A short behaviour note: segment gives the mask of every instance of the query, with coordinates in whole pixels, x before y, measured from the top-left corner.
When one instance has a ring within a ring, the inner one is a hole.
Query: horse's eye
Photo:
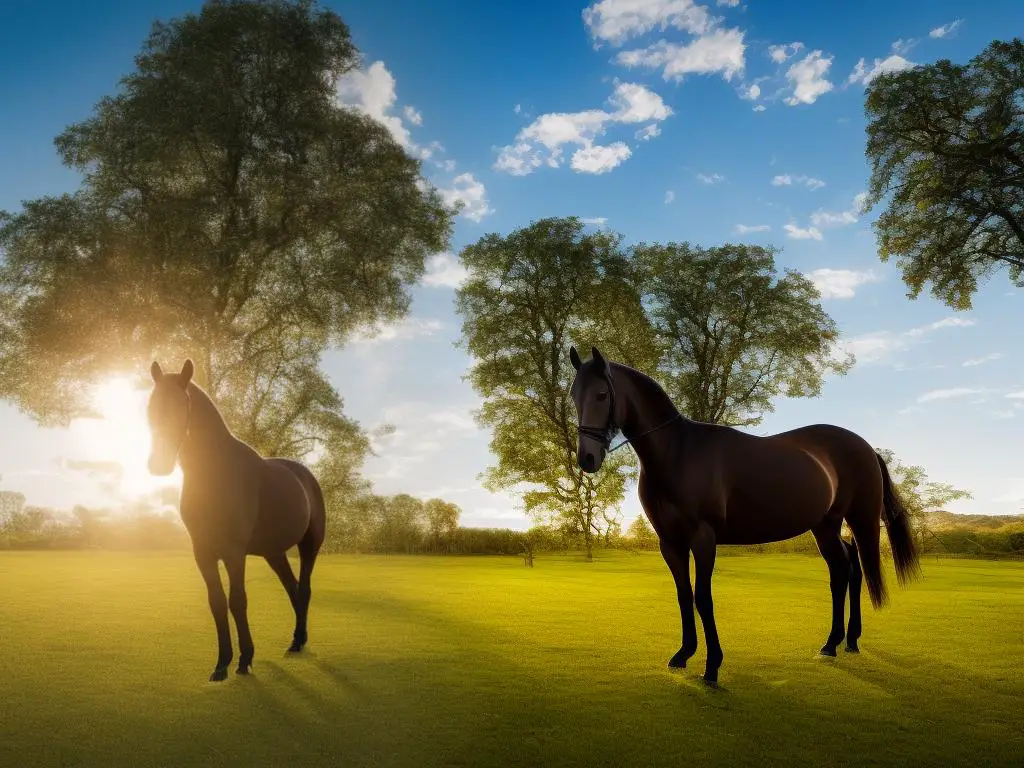
[[[602,401],[606,400],[607,396],[607,392],[599,392],[596,397],[597,401]]]

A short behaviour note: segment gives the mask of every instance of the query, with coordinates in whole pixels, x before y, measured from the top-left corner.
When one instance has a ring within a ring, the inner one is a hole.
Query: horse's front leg
[[[254,646],[248,623],[247,612],[247,597],[245,587],[245,568],[246,558],[245,553],[231,555],[225,558],[225,564],[230,584],[228,602],[237,630],[240,654],[237,674],[248,674],[251,668],[254,654]]]
[[[215,668],[209,679],[213,681],[221,681],[227,678],[227,669],[233,655],[228,618],[228,602],[221,582],[217,558],[208,554],[195,552],[196,562],[207,588],[209,606],[215,622],[218,642],[218,654]]]
[[[695,566],[695,604],[704,628],[707,651],[706,668],[703,681],[712,685],[717,684],[718,672],[724,657],[720,643],[714,616],[712,593],[712,578],[716,554],[716,539],[714,531],[707,522],[701,521],[691,543]]]
[[[673,576],[676,586],[682,624],[682,643],[680,648],[670,660],[668,666],[674,668],[685,668],[688,660],[695,654],[698,645],[695,622],[694,607],[694,596],[690,581],[689,565],[690,559],[689,547],[675,545],[662,540],[660,544],[661,552]]]

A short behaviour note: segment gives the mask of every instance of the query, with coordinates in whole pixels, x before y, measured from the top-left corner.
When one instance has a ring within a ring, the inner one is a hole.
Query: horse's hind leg
[[[846,595],[851,579],[851,565],[845,544],[840,537],[841,519],[838,523],[831,520],[826,520],[812,530],[820,552],[829,569],[832,600],[832,627],[825,645],[819,650],[822,655],[835,657],[838,645],[845,637],[844,623]]]
[[[846,640],[846,652],[859,653],[858,640],[862,633],[861,591],[863,576],[856,542],[852,540],[845,544],[850,562],[850,577],[849,584],[850,606],[850,615]]]
[[[296,615],[296,624],[298,628],[298,583],[292,569],[286,552],[275,554],[264,558],[277,575],[287,595]],[[294,650],[290,646],[289,651]]]
[[[724,656],[719,640],[714,614],[711,581],[715,563],[716,549],[715,532],[707,522],[701,522],[691,544],[695,565],[695,604],[704,628],[707,653],[706,667],[704,677],[705,682],[713,685],[717,683],[719,669],[722,663]]]
[[[295,605],[296,615],[296,626],[292,645],[288,651],[299,652],[304,647],[308,640],[307,626],[309,605],[311,598],[311,576],[320,547],[320,542],[315,536],[312,530],[309,530],[298,546],[300,557],[300,570],[296,593]]]

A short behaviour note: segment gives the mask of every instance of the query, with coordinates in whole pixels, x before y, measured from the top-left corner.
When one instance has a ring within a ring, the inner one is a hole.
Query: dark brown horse
[[[694,604],[703,623],[707,647],[705,682],[716,683],[723,656],[715,623],[711,583],[717,544],[756,544],[784,540],[811,531],[829,568],[832,600],[832,627],[820,654],[834,656],[845,635],[849,652],[856,652],[861,631],[860,589],[863,575],[873,605],[878,609],[886,600],[880,557],[880,526],[884,516],[899,582],[903,584],[919,571],[918,556],[905,512],[894,489],[884,460],[858,435],[833,425],[812,425],[764,438],[728,427],[691,421],[679,413],[663,389],[653,379],[627,366],[607,362],[595,347],[586,363],[573,347],[569,355],[577,372],[571,390],[579,422],[578,464],[586,472],[596,472],[601,466],[615,432],[621,430],[641,462],[637,495],[660,540],[661,552],[675,579],[682,620],[682,646],[669,662],[669,667],[684,667],[697,648]],[[844,633],[845,600],[848,587],[851,600],[849,627]],[[854,535],[850,543],[839,536],[844,519]],[[689,560],[692,551],[695,563],[695,590],[690,585]]]
[[[299,652],[307,642],[307,620],[311,594],[311,573],[325,534],[325,506],[320,486],[310,471],[298,462],[277,458],[264,458],[244,442],[234,436],[207,393],[192,381],[193,363],[187,359],[180,373],[164,373],[155,361],[150,368],[155,385],[148,402],[148,417],[153,440],[148,469],[155,475],[170,475],[177,459],[184,473],[179,512],[192,541],[195,560],[207,587],[209,604],[217,628],[218,656],[210,681],[224,680],[233,655],[227,610],[234,616],[240,653],[237,673],[249,673],[255,649],[248,625],[245,583],[246,555],[263,556],[282,582],[294,609],[296,621],[290,652]],[[293,545],[299,547],[300,573],[297,581],[286,554]],[[218,562],[223,560],[230,582],[229,596],[225,598]]]

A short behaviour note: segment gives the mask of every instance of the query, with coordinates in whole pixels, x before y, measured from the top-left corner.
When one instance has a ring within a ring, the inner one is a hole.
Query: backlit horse
[[[887,599],[881,568],[880,527],[884,517],[899,583],[903,584],[919,572],[919,558],[904,509],[893,486],[885,462],[863,438],[843,428],[821,423],[762,438],[729,427],[692,421],[681,414],[660,385],[636,369],[606,361],[595,347],[585,363],[573,347],[569,355],[576,372],[571,391],[579,422],[578,465],[589,474],[599,470],[615,433],[621,431],[637,454],[640,465],[638,494],[644,510],[660,540],[660,550],[675,580],[682,621],[682,645],[668,665],[682,668],[697,649],[694,604],[701,618],[708,650],[704,680],[715,684],[723,657],[715,623],[711,583],[717,544],[758,544],[784,540],[811,531],[829,568],[832,600],[832,627],[820,654],[834,656],[845,635],[847,651],[856,652],[862,629],[860,591],[863,576],[873,605],[878,609]],[[844,519],[854,535],[850,543],[839,536]],[[849,628],[844,632],[845,600],[850,589]],[[692,551],[695,563],[695,586],[690,585],[689,560]]]
[[[153,438],[148,470],[154,475],[170,475],[177,460],[184,474],[180,504],[181,518],[191,538],[195,560],[207,587],[209,604],[216,626],[219,653],[210,681],[224,680],[233,655],[228,618],[229,608],[235,622],[240,655],[237,673],[249,673],[255,651],[248,623],[245,584],[246,555],[262,555],[280,579],[294,608],[296,622],[290,652],[299,652],[307,642],[307,620],[311,594],[311,574],[325,534],[325,510],[321,487],[307,467],[289,459],[264,458],[232,433],[208,394],[192,381],[193,363],[187,359],[180,373],[164,373],[156,361],[150,367],[154,385],[148,404],[148,419]],[[297,545],[300,558],[299,579],[295,578],[286,553]],[[226,598],[219,573],[219,560],[224,562],[231,586]]]

